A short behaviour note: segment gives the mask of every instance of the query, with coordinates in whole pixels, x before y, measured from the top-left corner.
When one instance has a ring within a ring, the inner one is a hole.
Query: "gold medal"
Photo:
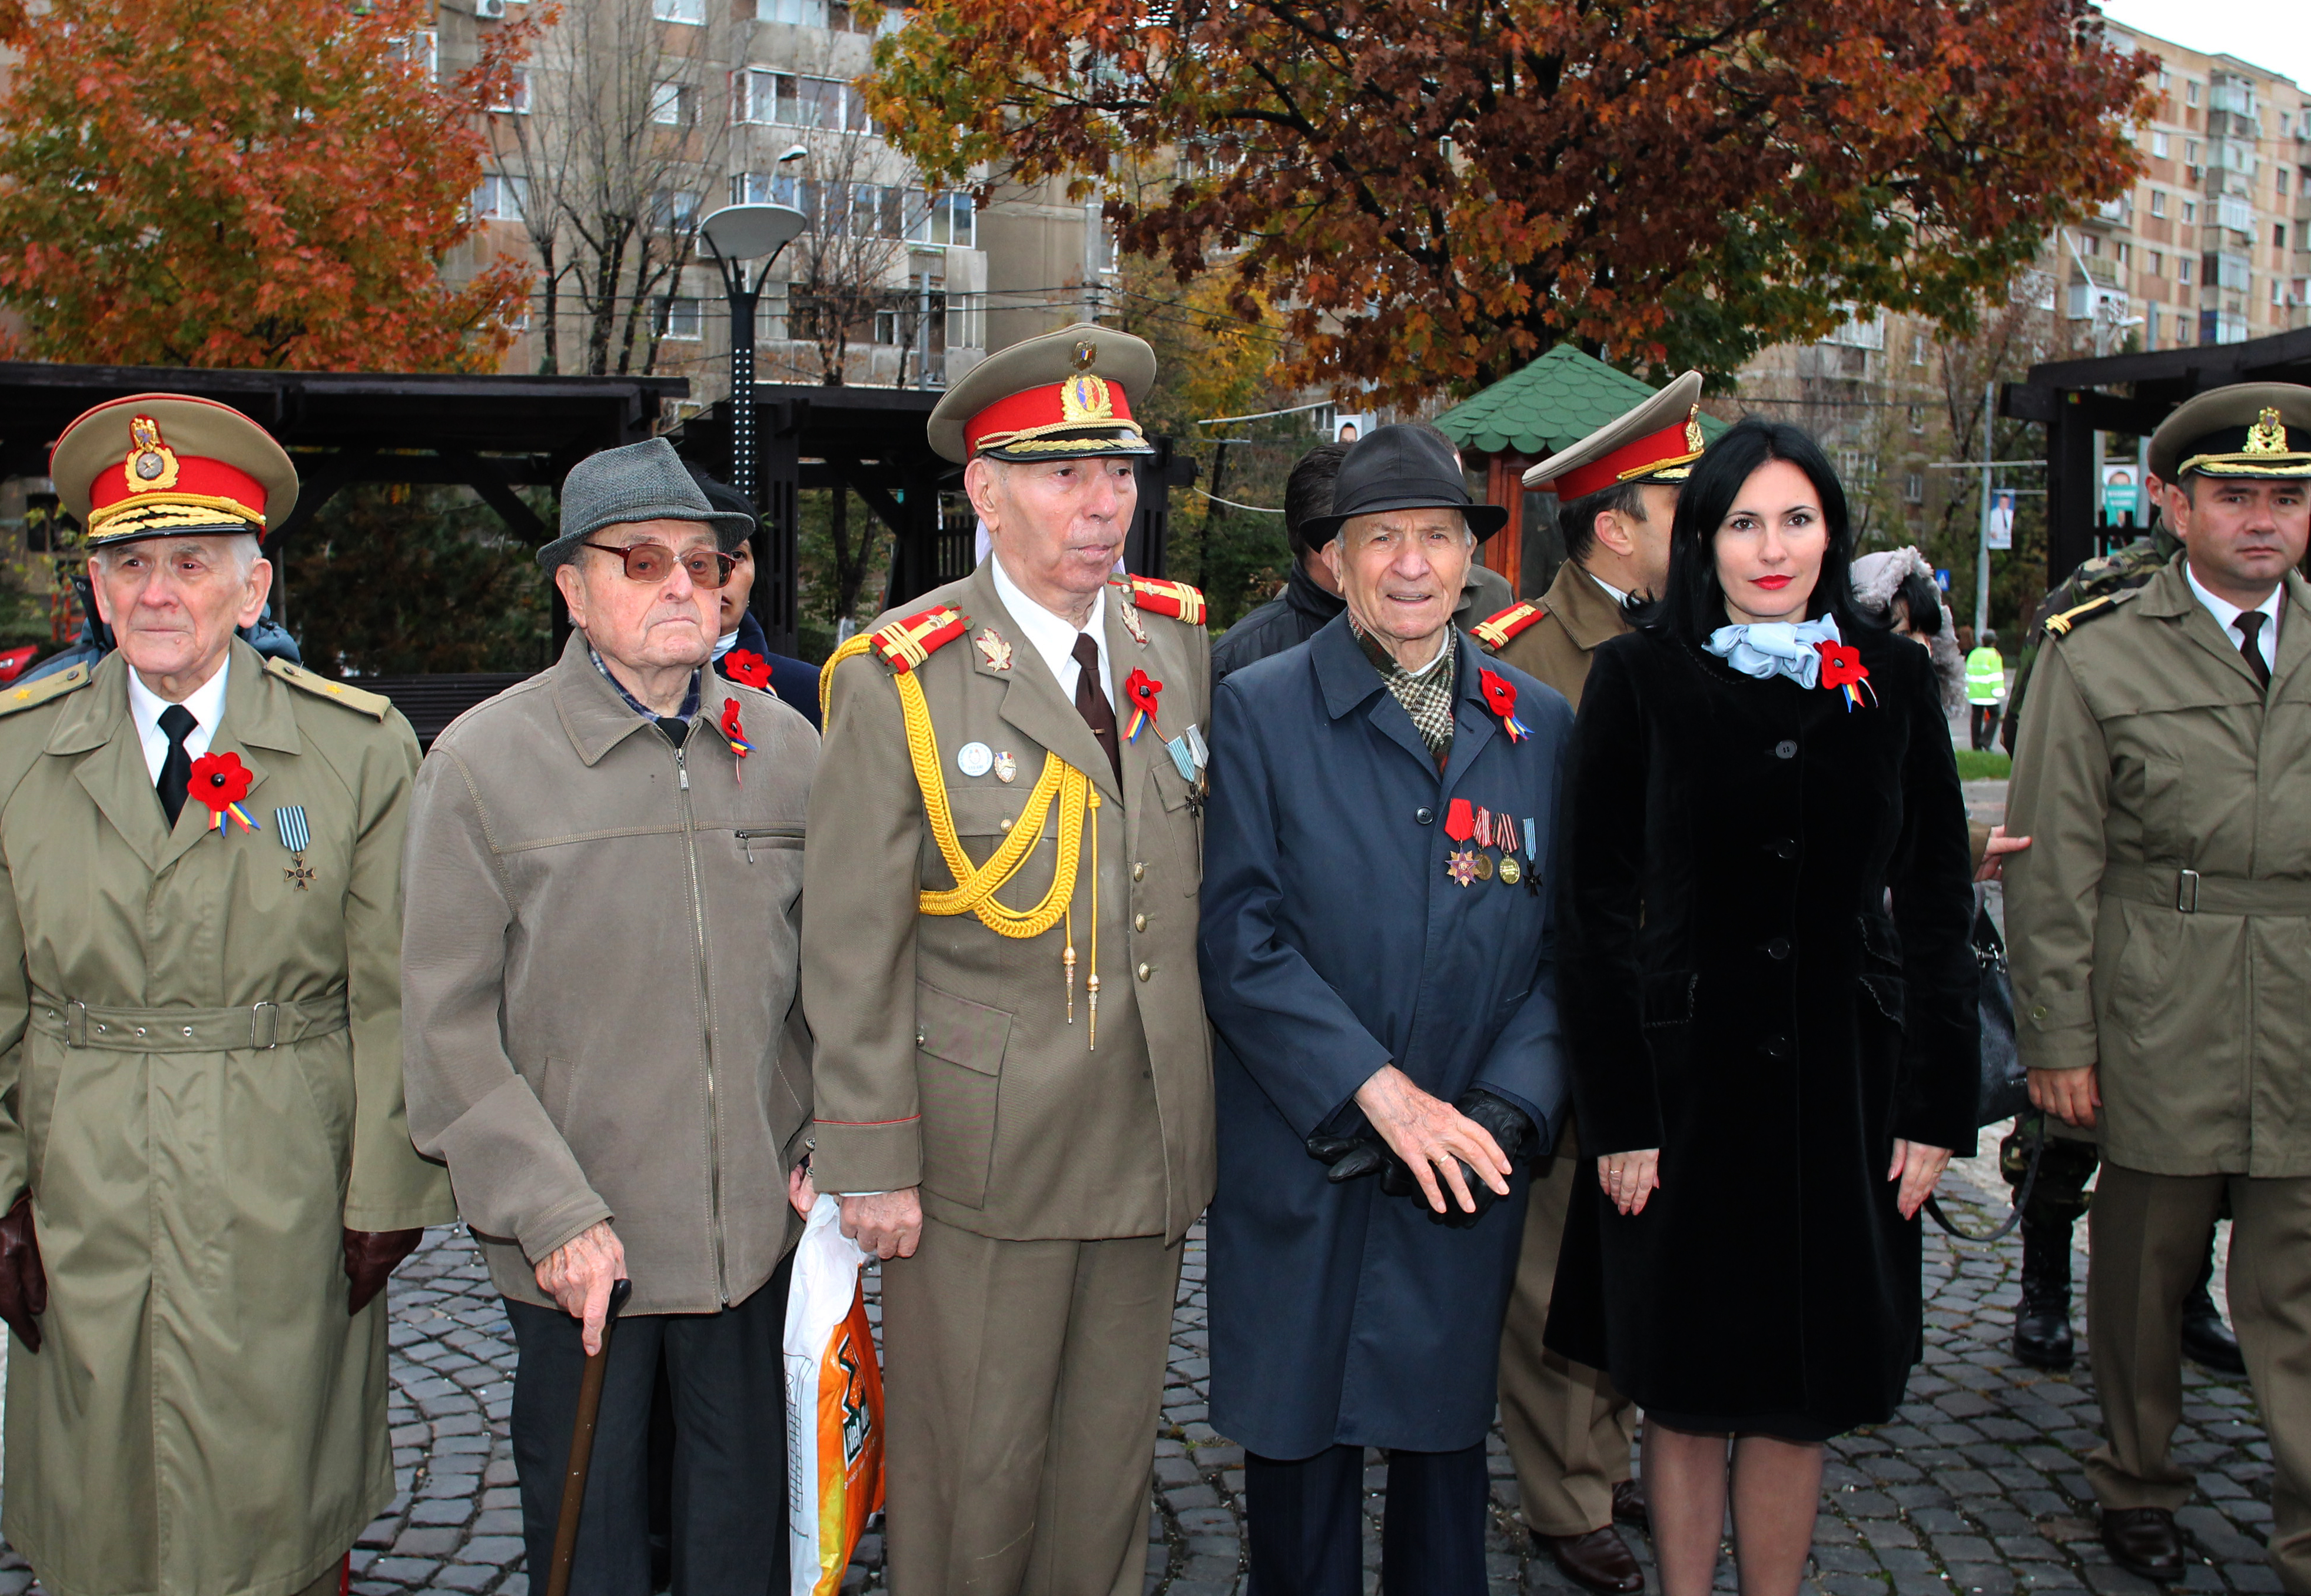
[[[1497,868],[1498,878],[1504,885],[1513,885],[1520,881],[1522,872],[1514,856],[1506,856],[1502,859]]]
[[[1495,874],[1495,862],[1487,852],[1478,851],[1476,855],[1473,866],[1475,875],[1478,880],[1491,880]]]

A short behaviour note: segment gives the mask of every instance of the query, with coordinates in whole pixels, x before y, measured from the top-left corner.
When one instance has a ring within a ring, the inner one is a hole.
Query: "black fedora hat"
[[[1434,430],[1418,424],[1399,423],[1379,427],[1352,445],[1342,460],[1333,494],[1332,512],[1304,522],[1304,536],[1312,548],[1330,542],[1347,520],[1360,516],[1400,510],[1446,508],[1461,510],[1478,540],[1487,539],[1507,521],[1507,508],[1474,502],[1469,495],[1459,462],[1448,440]]]

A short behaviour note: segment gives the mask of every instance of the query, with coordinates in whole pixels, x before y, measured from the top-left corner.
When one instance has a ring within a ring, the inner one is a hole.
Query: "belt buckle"
[[[251,1007],[251,1048],[255,1050],[272,1050],[277,1046],[279,1004],[266,999]]]
[[[67,1048],[84,1049],[88,1046],[88,1007],[83,1000],[70,1000],[64,1005],[65,1042]]]
[[[2176,907],[2179,912],[2196,913],[2201,874],[2193,869],[2183,868],[2178,873]]]

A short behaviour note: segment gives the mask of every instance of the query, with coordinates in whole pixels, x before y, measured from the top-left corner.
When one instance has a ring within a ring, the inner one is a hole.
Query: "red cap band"
[[[91,485],[92,521],[101,521],[108,510],[126,507],[137,502],[179,503],[189,498],[231,500],[263,528],[267,492],[256,477],[228,463],[210,458],[177,455],[175,478],[166,489],[132,492],[126,459],[100,470]]]
[[[1578,499],[1653,471],[1692,462],[1700,452],[1692,447],[1687,423],[1681,422],[1622,447],[1600,458],[1555,477],[1552,489],[1562,501]]]
[[[1133,422],[1128,400],[1121,383],[1079,374],[1062,382],[1024,389],[994,402],[971,418],[964,429],[968,453],[976,456],[985,439],[993,439],[997,448],[1016,438],[1033,437],[1076,428],[1125,427]]]

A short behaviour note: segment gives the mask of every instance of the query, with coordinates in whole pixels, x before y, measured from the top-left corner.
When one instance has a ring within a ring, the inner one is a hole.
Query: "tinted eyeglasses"
[[[679,555],[663,545],[647,542],[623,548],[585,541],[581,546],[621,556],[625,577],[639,582],[654,584],[667,580],[677,563],[686,571],[695,586],[718,589],[728,583],[737,562],[732,555],[702,548]]]

